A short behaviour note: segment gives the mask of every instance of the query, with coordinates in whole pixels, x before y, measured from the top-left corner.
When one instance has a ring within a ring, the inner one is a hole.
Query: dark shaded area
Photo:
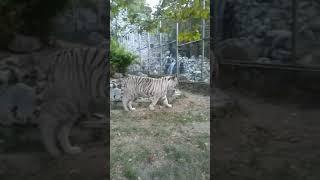
[[[52,0],[48,1],[34,0],[5,0],[0,2],[0,35],[1,45],[3,46],[13,37],[15,33],[21,33],[26,35],[30,35],[37,36],[44,39],[49,35],[52,30],[52,18],[56,16],[59,13],[63,12],[64,8],[68,5],[68,0]]]
[[[109,171],[109,149],[110,145],[109,138],[110,127],[108,113],[104,113],[108,116],[103,118],[96,115],[85,119],[79,119],[81,123],[77,123],[72,131],[70,136],[72,143],[82,145],[83,153],[72,156],[65,155],[57,159],[52,159],[44,149],[39,129],[39,116],[45,101],[43,94],[49,83],[48,77],[50,62],[50,56],[57,51],[66,49],[91,46],[104,48],[109,50],[109,14],[110,6],[105,0],[85,0],[63,1],[59,0],[49,1],[30,0],[26,1],[20,0],[2,0],[0,4],[0,175],[1,179],[33,179],[104,179],[110,176]],[[109,99],[109,91],[106,91],[107,98]],[[107,101],[107,109],[109,109],[109,101]],[[105,71],[109,74],[109,69]]]
[[[212,121],[211,141],[212,145],[212,171],[214,179],[257,179],[262,180],[293,179],[319,179],[320,162],[319,158],[319,145],[318,140],[320,129],[320,125],[318,121],[320,105],[319,87],[320,73],[318,53],[320,49],[319,40],[320,5],[318,1],[241,1],[232,0],[228,1],[215,1],[216,5],[220,2],[228,2],[219,10],[225,14],[215,12],[216,18],[223,21],[216,21],[214,33],[215,39],[211,47],[214,51],[214,63],[211,67],[212,71],[212,81],[217,89],[211,89],[214,95],[221,90],[235,101],[240,111],[235,113],[231,108],[223,117],[211,113]]]

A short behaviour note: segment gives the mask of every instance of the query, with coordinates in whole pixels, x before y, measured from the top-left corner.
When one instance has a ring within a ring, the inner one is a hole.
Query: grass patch
[[[148,109],[142,110],[138,108],[136,112],[125,112],[121,109],[113,109],[111,112],[111,175],[112,179],[125,179],[134,180],[138,179],[145,180],[196,180],[209,179],[209,135],[210,137],[209,128],[209,99],[200,98],[198,96],[189,102],[188,98],[181,99],[181,101],[188,101],[184,103],[177,102],[172,109],[162,109],[154,111],[149,111]],[[203,103],[197,101],[204,101]]]
[[[164,122],[168,122],[177,124],[178,123],[184,124],[192,122],[203,122],[208,121],[209,114],[205,113],[201,113],[185,112],[178,112],[180,113],[174,112],[156,112],[148,117],[146,118],[151,119],[162,124]]]
[[[127,179],[128,177],[128,180],[138,180],[138,175],[136,171],[137,170],[134,170],[132,166],[126,166],[124,170],[124,175]]]
[[[144,177],[141,179],[147,179],[170,180],[168,179],[177,180],[184,180],[205,179],[209,179],[209,152],[201,152],[198,150],[185,145],[178,144],[180,145],[164,145],[164,151],[166,154],[165,159],[161,162],[163,162],[159,167],[151,166],[146,167],[142,170],[140,170],[139,177]]]
[[[177,162],[184,162],[189,163],[191,162],[191,158],[189,153],[186,149],[182,149],[184,148],[179,146],[165,145],[164,150],[166,152],[167,156],[168,159],[173,160]]]

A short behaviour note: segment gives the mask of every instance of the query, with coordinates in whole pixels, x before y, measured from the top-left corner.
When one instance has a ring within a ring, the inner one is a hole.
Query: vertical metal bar
[[[140,32],[138,32],[138,36],[139,40],[138,38],[139,44],[139,56],[140,58],[139,57],[140,63],[140,69],[142,72],[142,60],[141,47],[141,36]]]
[[[162,32],[161,34],[162,23],[160,19],[160,25],[159,23],[160,28],[159,32],[160,31],[159,35],[160,41],[160,74],[162,74],[163,66],[163,61],[162,63],[163,59],[163,54],[162,39]]]
[[[179,35],[179,24],[177,21],[176,26],[176,69],[177,77],[179,77],[179,61],[178,59],[179,55],[178,57],[179,49],[178,51],[179,45],[178,37]]]
[[[148,31],[147,36],[148,50],[148,73],[150,73],[150,35]]]
[[[203,66],[205,51],[205,39],[204,41],[205,37],[205,20],[206,19],[202,18],[202,53],[201,68],[201,80],[203,80]],[[202,4],[204,10],[205,8],[205,0],[202,0]]]
[[[297,30],[297,0],[292,0],[292,62],[296,62],[296,46]]]

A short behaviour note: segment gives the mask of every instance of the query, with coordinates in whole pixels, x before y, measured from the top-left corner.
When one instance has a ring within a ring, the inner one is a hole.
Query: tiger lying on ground
[[[73,154],[80,153],[81,151],[80,147],[72,146],[69,140],[69,135],[72,127],[79,117],[83,115],[89,116],[92,113],[97,112],[105,114],[107,109],[107,99],[105,89],[107,85],[108,65],[106,50],[93,48],[75,48],[71,49],[60,50],[52,56],[50,57],[51,61],[47,67],[48,85],[44,94],[44,103],[41,107],[39,122],[43,142],[46,149],[53,157],[57,157],[61,155],[61,153]]]
[[[121,80],[121,81],[123,93],[122,101],[123,105],[125,111],[132,111],[136,109],[132,107],[132,102],[138,98],[139,97],[149,97],[152,101],[148,108],[151,110],[155,110],[154,106],[156,105],[159,100],[161,100],[165,106],[170,108],[173,106],[172,105],[168,103],[167,96],[168,91],[174,90],[178,83],[178,78],[175,76],[167,76],[159,78],[155,78],[136,76],[130,76],[128,77]]]

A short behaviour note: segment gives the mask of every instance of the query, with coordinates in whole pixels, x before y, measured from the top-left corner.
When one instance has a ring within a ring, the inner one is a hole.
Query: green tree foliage
[[[168,19],[173,20],[176,22],[185,22],[190,20],[191,19],[195,19],[199,20],[203,18],[204,19],[208,19],[210,14],[210,8],[209,10],[210,5],[210,1],[209,0],[205,0],[206,5],[205,7],[207,8],[203,9],[202,2],[202,0],[164,0],[162,4],[163,5],[158,6],[158,9],[156,13],[161,19]]]
[[[136,1],[128,0],[112,0],[111,3],[111,21],[115,20],[116,22],[121,12],[126,11],[128,15],[122,19],[128,23],[122,27],[115,27],[110,31],[120,31],[120,32],[128,27],[128,25],[133,25],[137,26],[139,32],[146,31],[151,31],[157,28],[157,23],[152,17],[152,9],[148,6],[146,4],[145,0],[134,0]],[[116,33],[112,32],[112,33],[114,37]]]
[[[180,26],[180,30],[178,39],[182,42],[186,41],[190,41],[199,40],[201,37],[200,29],[201,25],[201,19],[208,20],[210,15],[210,0],[205,0],[205,7],[203,9],[202,0],[163,0],[162,4],[158,5],[156,12],[152,14],[151,8],[145,5],[145,0],[111,0],[111,13],[113,18],[117,16],[120,12],[120,11],[125,9],[129,13],[125,20],[130,24],[134,24],[138,27],[140,32],[145,31],[150,32],[154,32],[159,26],[159,21],[162,20],[162,28],[160,28],[160,32],[171,33],[176,33],[172,31],[175,27],[175,23],[179,22]],[[118,27],[116,30],[120,30]]]
[[[138,12],[140,11],[139,7],[140,8],[144,7],[145,1],[146,0],[138,0],[134,1],[130,0],[111,0],[110,5],[111,3],[111,18],[115,18],[119,14],[121,10],[126,9],[132,13]]]
[[[111,70],[111,74],[114,74],[115,72],[124,73],[128,70],[127,69],[131,64],[136,63],[135,59],[136,61],[137,56],[130,52],[120,45],[116,39],[112,38],[111,40],[110,49],[110,56]]]
[[[210,15],[210,0],[205,0],[205,7],[203,9],[202,0],[163,0],[163,2],[157,9],[155,15],[157,19],[162,20],[163,26],[164,28],[160,29],[161,32],[168,32],[172,31],[172,24],[179,22],[179,34],[178,41],[183,42],[193,41],[201,39],[200,26],[201,28],[201,19],[208,20]]]

